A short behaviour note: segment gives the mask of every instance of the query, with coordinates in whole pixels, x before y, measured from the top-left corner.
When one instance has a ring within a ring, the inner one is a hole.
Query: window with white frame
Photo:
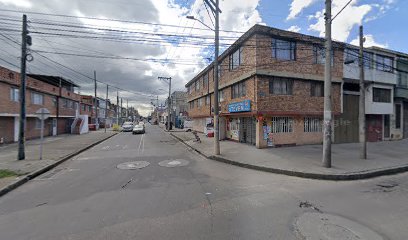
[[[317,45],[313,45],[314,59],[314,63],[317,64],[325,64],[326,52],[324,47],[316,44]],[[331,56],[331,66],[334,66],[334,52],[332,49]]]
[[[304,120],[304,132],[322,132],[322,118],[320,117],[305,117]]]
[[[10,100],[13,101],[18,102],[19,100],[19,89],[17,88],[11,88],[10,91]]]
[[[295,60],[296,58],[296,42],[292,41],[288,41],[279,39],[272,38],[272,57],[281,60]]]
[[[219,102],[223,102],[224,100],[224,91],[223,90],[219,90],[218,99],[219,97]]]
[[[394,58],[380,55],[377,55],[376,58],[376,69],[381,71],[388,72],[393,72],[393,59]]]
[[[289,133],[293,132],[293,118],[291,117],[272,117],[272,121],[271,132],[274,133]]]
[[[44,95],[39,93],[33,92],[31,94],[31,103],[33,104],[40,105],[44,105]]]
[[[232,70],[238,68],[242,63],[242,47],[239,48],[229,56],[229,69]]]
[[[270,94],[283,95],[292,95],[293,91],[293,79],[277,77],[273,77],[273,78],[269,80],[269,92]]]

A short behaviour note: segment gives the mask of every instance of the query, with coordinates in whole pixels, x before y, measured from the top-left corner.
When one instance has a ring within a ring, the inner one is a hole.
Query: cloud
[[[0,0],[0,5],[3,4],[7,6],[12,5],[16,6],[17,7],[30,8],[32,5],[30,1],[26,0]]]
[[[302,29],[300,27],[296,25],[294,25],[290,26],[287,30],[293,32],[298,32]]]
[[[290,5],[290,11],[288,17],[287,15],[287,20],[290,20],[296,18],[297,15],[301,13],[302,10],[310,6],[318,0],[293,0],[291,4]]]
[[[336,18],[332,23],[332,38],[336,40],[344,42],[348,39],[351,29],[355,26],[361,24],[364,17],[373,9],[372,5],[368,4],[357,5],[357,1],[352,1]],[[319,37],[324,37],[325,32],[324,9],[315,13],[314,18],[317,22],[309,26],[308,30],[319,32]],[[332,11],[333,16],[337,13],[347,4],[348,0],[333,0]]]
[[[365,38],[364,47],[368,47],[375,46],[383,48],[387,48],[389,47],[387,43],[383,44],[379,43],[374,40],[374,36],[370,34],[368,34],[364,35]],[[357,38],[351,41],[350,43],[354,45],[359,46],[359,39],[357,36]]]

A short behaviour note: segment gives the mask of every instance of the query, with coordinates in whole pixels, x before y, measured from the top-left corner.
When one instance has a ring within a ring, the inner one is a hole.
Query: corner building
[[[284,146],[323,143],[322,132],[324,84],[324,64],[325,60],[324,39],[260,25],[255,25],[245,33],[233,44],[219,56],[219,89],[220,111],[220,138],[254,145],[258,148],[264,148],[270,146]],[[193,130],[205,132],[207,127],[211,127],[211,120],[213,116],[214,94],[214,63],[212,63],[186,84],[188,93],[189,115],[193,120]],[[333,117],[341,114],[341,88],[343,73],[344,47],[342,43],[333,42],[332,75],[332,109]]]

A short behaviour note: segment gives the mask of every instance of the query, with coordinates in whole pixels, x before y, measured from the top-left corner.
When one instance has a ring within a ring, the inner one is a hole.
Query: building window
[[[199,107],[203,106],[203,102],[202,98],[199,98],[197,101],[197,107]]]
[[[304,120],[304,132],[322,132],[322,118],[318,117],[305,117]]]
[[[86,111],[86,105],[82,104],[82,111]]]
[[[381,71],[388,72],[393,72],[393,58],[379,55],[377,55],[376,62],[376,69]]]
[[[34,92],[32,92],[31,95],[31,103],[33,104],[40,105],[44,105],[44,96],[41,94]]]
[[[10,91],[10,100],[12,101],[19,102],[19,89],[17,88],[11,88]]]
[[[359,64],[359,50],[357,49],[347,49],[345,50],[346,54],[346,58],[345,62],[350,62],[347,64],[353,64],[351,65],[358,66]],[[374,64],[373,57],[373,53],[368,52],[364,51],[363,54],[363,63],[365,68],[369,68],[369,69],[373,68],[373,62]]]
[[[193,89],[192,85],[190,85],[186,88],[188,88],[188,94],[191,94],[192,93],[192,89]]]
[[[324,95],[324,83],[322,82],[312,81],[311,84],[311,96],[314,97],[323,97]]]
[[[373,102],[380,102],[387,103],[391,103],[391,91],[390,89],[374,88],[373,89]]]
[[[219,97],[219,102],[223,102],[224,100],[224,91],[223,90],[219,90],[218,99]]]
[[[229,70],[233,70],[239,67],[242,63],[242,47],[239,48],[229,56]]]
[[[222,65],[221,61],[218,65],[218,77],[219,79],[222,75],[222,68],[221,63]]]
[[[293,132],[293,118],[289,117],[272,117],[272,127],[271,132],[274,133],[288,133]]]
[[[283,95],[292,95],[293,89],[293,79],[277,77],[272,78],[274,79],[269,80],[269,92],[270,94]]]
[[[209,74],[207,71],[203,76],[203,88],[206,88],[208,86],[209,80]]]
[[[245,82],[241,82],[236,84],[235,84],[231,86],[231,93],[232,99],[241,97],[246,96],[246,89]]]
[[[36,129],[41,129],[41,120],[37,118],[36,117],[35,128]]]
[[[319,45],[313,45],[314,59],[314,63],[317,64],[325,64],[326,53],[325,48]],[[334,64],[334,52],[332,49],[331,56],[331,65],[333,68]]]
[[[68,100],[66,99],[61,99],[62,106],[65,108],[68,108]]]
[[[67,108],[73,109],[74,108],[73,103],[73,101],[69,100],[67,100]]]
[[[88,106],[88,111],[91,112],[92,112],[92,107],[90,106]]]
[[[296,56],[296,42],[291,41],[287,41],[279,39],[272,39],[272,57],[281,60],[295,60]]]
[[[199,91],[200,87],[200,81],[198,80],[196,81],[195,82],[195,91]]]
[[[194,101],[192,101],[188,104],[190,104],[190,109],[193,109],[194,107]]]
[[[395,127],[396,129],[400,129],[401,127],[401,104],[396,104],[395,107]]]
[[[210,95],[207,95],[205,98],[205,105],[210,105],[210,97],[211,99]]]

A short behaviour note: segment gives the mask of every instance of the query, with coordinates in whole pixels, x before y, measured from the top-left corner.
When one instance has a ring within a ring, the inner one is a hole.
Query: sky
[[[109,84],[109,98],[115,103],[117,94],[131,105],[137,108],[141,114],[146,116],[152,109],[151,100],[159,95],[159,101],[163,104],[168,92],[168,84],[157,77],[172,77],[172,90],[185,90],[184,85],[214,59],[213,32],[197,21],[187,19],[186,16],[193,16],[213,28],[213,16],[207,10],[202,0],[13,0],[0,0],[0,65],[16,70],[19,64],[19,48],[22,12],[26,13],[29,20],[29,29],[34,44],[30,47],[34,60],[28,63],[28,72],[49,75],[59,75],[74,81],[80,85],[81,94],[93,94],[93,74],[96,70],[97,79],[104,83],[98,83],[98,96],[105,97],[106,87],[105,83]],[[260,24],[310,35],[324,37],[324,0],[220,0],[220,34],[221,52],[244,32],[255,24]],[[333,39],[354,44],[358,44],[358,26],[363,23],[367,47],[374,45],[408,53],[408,32],[402,28],[408,12],[408,0],[354,0],[333,20],[332,31]],[[335,15],[350,0],[333,0],[332,14]],[[55,14],[46,15],[37,13]]]

